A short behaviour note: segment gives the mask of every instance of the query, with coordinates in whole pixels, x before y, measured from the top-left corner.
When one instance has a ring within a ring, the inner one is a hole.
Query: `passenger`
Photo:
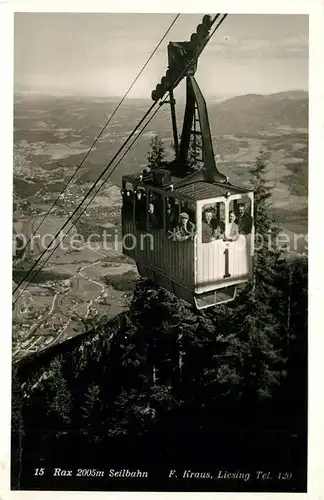
[[[234,241],[238,240],[239,236],[239,230],[238,226],[235,221],[236,217],[234,211],[230,211],[229,216],[229,223],[226,228],[224,239],[224,241]]]
[[[124,216],[128,217],[132,217],[133,209],[133,192],[130,190],[122,190],[123,199],[122,212]]]
[[[127,201],[131,202],[133,197],[133,192],[131,190],[127,190],[126,193],[126,201]]]
[[[174,209],[171,204],[172,203],[167,203],[166,210],[166,222],[167,230],[172,232],[177,225],[177,219],[174,213]]]
[[[220,221],[213,218],[213,213],[211,209],[206,209],[203,214],[202,227],[202,241],[204,244],[217,239],[222,238],[224,231],[224,222]]]
[[[190,237],[193,238],[195,230],[195,227],[193,223],[189,221],[189,215],[185,212],[184,212],[180,214],[179,218],[179,222],[175,229],[174,233],[176,241],[184,241],[189,239]]]
[[[151,202],[150,201],[148,208],[148,213],[151,215],[153,215],[155,210],[154,204]]]
[[[213,237],[216,239],[223,239],[224,237],[225,229],[225,225],[223,221],[217,219],[213,220],[214,229],[215,227]]]
[[[136,201],[140,201],[144,199],[143,198],[144,193],[143,189],[139,188],[136,192]]]
[[[212,211],[210,209],[206,209],[203,214],[202,227],[202,241],[203,243],[207,243],[213,240],[214,240],[214,229],[212,221],[213,217]]]
[[[146,202],[145,195],[145,191],[141,188],[136,191],[135,206],[135,223],[137,228],[140,229],[144,229],[146,224],[146,219],[145,221],[146,216],[145,211]]]
[[[155,212],[155,208],[154,204],[150,202],[148,206],[148,230],[150,230],[157,229],[159,226],[159,221],[157,217]]]
[[[245,213],[245,205],[241,202],[238,206],[238,213],[237,222],[240,235],[241,234],[247,235],[251,233],[252,229],[253,221],[252,217],[249,214]]]

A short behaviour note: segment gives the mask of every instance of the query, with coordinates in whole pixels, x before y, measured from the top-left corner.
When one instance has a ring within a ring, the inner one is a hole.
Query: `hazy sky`
[[[57,93],[122,96],[173,20],[175,14],[133,14],[15,13],[15,84],[17,89],[34,90]],[[206,96],[225,96],[249,93],[267,93],[293,89],[308,89],[308,16],[298,15],[285,15],[229,14],[200,57],[196,77]],[[203,16],[182,14],[177,21],[132,91],[129,97],[148,97],[167,69],[167,45],[169,41],[188,40]]]

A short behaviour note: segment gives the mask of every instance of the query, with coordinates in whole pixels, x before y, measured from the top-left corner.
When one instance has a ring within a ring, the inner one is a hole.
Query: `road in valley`
[[[31,327],[23,339],[19,342],[13,354],[14,361],[37,350],[38,351],[57,343],[63,336],[72,321],[73,312],[80,317],[75,311],[81,304],[69,311],[64,311],[64,298],[70,294],[74,295],[78,292],[87,294],[91,293],[90,300],[84,301],[81,305],[86,305],[86,309],[85,313],[81,313],[83,317],[88,318],[92,305],[97,302],[105,290],[105,285],[93,278],[87,275],[86,270],[101,264],[103,259],[109,257],[109,254],[101,252],[90,247],[87,247],[100,258],[99,259],[76,270],[74,274],[70,277],[70,284],[69,288],[65,293],[55,292],[52,302],[47,314],[36,321]],[[38,330],[51,320],[55,325],[55,313],[60,314],[59,319],[60,323],[61,316],[69,318],[67,322],[64,326],[60,326],[55,334],[43,334]],[[30,225],[28,234],[32,234],[37,217],[30,217],[25,223]],[[81,280],[92,284],[92,288],[90,291],[86,289],[82,290]]]
[[[101,263],[101,260],[100,260],[93,263],[87,265],[81,268],[78,272],[79,275],[90,282],[98,286],[100,290],[100,291],[98,295],[95,299],[91,299],[87,305],[87,311],[85,317],[86,318],[88,317],[90,309],[92,304],[98,300],[103,292],[104,292],[105,288],[102,284],[84,275],[81,271],[88,268]]]
[[[62,295],[58,292],[56,292],[53,298],[51,306],[46,316],[41,318],[35,322],[24,337],[24,341],[29,340],[28,345],[24,346],[25,347],[18,346],[13,353],[13,360],[16,360],[22,352],[26,355],[35,350],[35,346],[44,342],[44,336],[37,334],[37,329],[43,325],[52,316],[57,312],[60,312],[64,315],[68,315],[61,310],[60,305],[63,301],[65,296],[69,294],[74,287],[75,291],[78,287],[80,279],[91,283],[97,287],[98,289],[96,296],[87,302],[87,307],[85,317],[88,317],[90,311],[91,305],[99,299],[105,289],[104,285],[83,273],[88,268],[92,267],[101,263],[101,260],[100,260],[84,266],[71,277],[71,282],[70,287],[67,292]],[[60,339],[72,320],[70,318],[63,328],[58,331],[56,336],[52,338],[51,342],[46,341],[46,347],[48,347],[52,344],[57,343]],[[68,313],[72,316],[78,306]],[[45,337],[48,341],[48,336]]]

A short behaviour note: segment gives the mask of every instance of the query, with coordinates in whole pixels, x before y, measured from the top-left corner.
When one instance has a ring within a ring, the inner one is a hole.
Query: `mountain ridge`
[[[274,131],[284,127],[295,129],[308,129],[308,93],[301,91],[286,91],[267,95],[255,94],[248,94],[231,98],[219,103],[214,103],[208,105],[211,128],[218,131],[219,134],[228,134],[257,133],[265,131]]]
[[[14,96],[21,97],[19,96],[41,98],[70,98],[94,100],[98,99],[110,101],[113,100],[120,100],[122,96],[89,95],[75,94],[69,93],[32,90],[15,89],[14,92]],[[221,102],[228,101],[242,97],[253,96],[264,97],[273,96],[271,97],[279,96],[293,98],[306,98],[309,94],[307,90],[297,89],[293,89],[289,90],[281,91],[273,93],[252,93],[229,96],[225,96],[223,95],[206,97],[207,102],[211,102],[217,97],[217,103],[221,98]],[[128,100],[140,101],[147,100],[151,101],[151,99],[148,95],[147,97],[127,97]]]

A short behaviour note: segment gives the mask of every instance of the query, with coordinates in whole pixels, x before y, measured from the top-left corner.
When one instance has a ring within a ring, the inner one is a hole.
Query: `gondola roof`
[[[213,183],[201,181],[191,183],[183,185],[183,179],[173,176],[170,178],[173,186],[173,191],[168,188],[161,187],[148,180],[140,180],[138,174],[131,174],[123,176],[124,181],[133,183],[135,186],[145,188],[150,187],[159,192],[169,192],[174,195],[177,194],[181,197],[195,202],[201,200],[205,200],[225,196],[250,192],[250,190],[242,187],[234,186],[229,183]],[[181,184],[178,188],[177,184]]]
[[[248,192],[249,191],[243,188],[239,188],[230,184],[217,184],[205,182],[201,181],[187,185],[177,188],[175,187],[174,191],[180,195],[185,197],[190,198],[195,201],[209,199],[228,195],[228,193],[232,194],[236,194],[244,192]]]

